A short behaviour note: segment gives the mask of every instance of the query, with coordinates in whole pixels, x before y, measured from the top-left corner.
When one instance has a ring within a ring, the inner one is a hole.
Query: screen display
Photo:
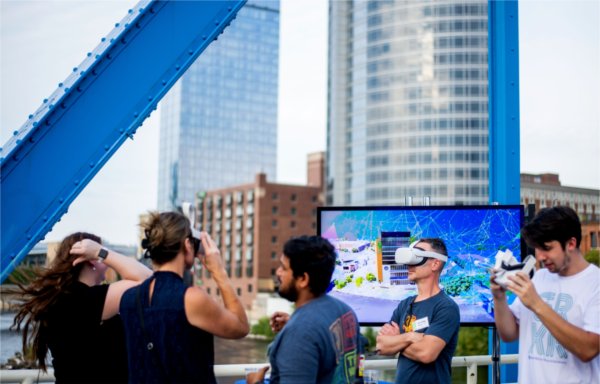
[[[459,305],[462,325],[485,325],[493,323],[493,300],[489,285],[489,268],[494,267],[496,252],[510,250],[518,261],[522,258],[522,246],[520,232],[524,216],[523,207],[518,205],[495,205],[491,206],[355,207],[322,207],[318,209],[318,234],[327,239],[336,249],[336,267],[333,275],[329,294],[350,305],[356,313],[360,323],[366,325],[379,325],[389,321],[394,310],[401,300],[417,294],[416,285],[408,279],[407,266],[395,264],[395,252],[397,248],[409,246],[412,242],[421,238],[440,238],[445,242],[449,257],[440,277],[440,286]],[[508,294],[509,304],[516,296]]]

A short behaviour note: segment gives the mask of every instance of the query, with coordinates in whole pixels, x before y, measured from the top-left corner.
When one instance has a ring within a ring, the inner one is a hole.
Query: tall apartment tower
[[[274,179],[276,175],[278,74],[280,0],[249,0],[239,12],[236,18],[220,37],[209,46],[174,86],[162,101],[161,109],[158,192],[158,210],[170,210],[181,205],[182,200],[193,202],[197,191],[214,189],[253,181],[255,173],[264,173]]]
[[[329,11],[329,60],[327,158],[327,205],[401,205],[412,196],[419,203],[422,197],[431,197],[431,203],[437,205],[468,204],[486,204],[488,199],[488,44],[487,1],[410,1],[393,0],[389,1],[331,1]]]

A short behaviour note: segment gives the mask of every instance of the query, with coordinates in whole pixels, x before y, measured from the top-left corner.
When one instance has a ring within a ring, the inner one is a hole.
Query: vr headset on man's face
[[[427,251],[414,247],[420,241],[415,241],[407,248],[398,248],[395,253],[395,263],[400,264],[411,266],[419,266],[425,264],[427,258],[434,258],[446,262],[448,258],[445,255],[431,251]]]

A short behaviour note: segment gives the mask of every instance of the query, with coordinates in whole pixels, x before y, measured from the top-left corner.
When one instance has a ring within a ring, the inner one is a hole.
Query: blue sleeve
[[[460,313],[457,305],[453,303],[446,303],[436,308],[429,326],[425,332],[425,334],[436,336],[448,343],[454,334],[460,326]]]

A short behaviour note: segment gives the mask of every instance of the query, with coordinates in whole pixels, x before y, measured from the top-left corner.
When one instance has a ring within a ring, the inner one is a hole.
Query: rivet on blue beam
[[[27,117],[30,119],[31,119],[35,116],[32,114],[31,114]]]
[[[117,28],[121,25],[118,23],[117,23],[115,24],[115,28]]]
[[[139,22],[135,24],[135,27],[138,29],[142,28],[141,27],[140,23]]]
[[[107,145],[105,145],[104,148],[105,151],[108,151],[109,150],[109,146]]]
[[[96,54],[95,57],[96,60],[99,59],[100,55],[98,54]]]
[[[127,40],[124,38],[122,38],[121,41],[122,44],[127,44]]]
[[[219,21],[217,20],[215,20],[214,24],[215,22],[215,26],[218,26],[219,25]]]
[[[92,53],[90,52],[88,52],[87,55],[87,57],[91,57]]]
[[[65,93],[69,91],[70,88],[68,87],[66,87],[64,91],[65,91]]]
[[[111,38],[110,41],[111,45],[114,41],[114,38]]]
[[[132,140],[132,142],[134,138],[133,134],[129,133],[128,135],[127,133],[128,138]]]
[[[111,59],[112,57],[113,56],[109,53],[107,53],[106,56],[107,59]]]
[[[137,118],[139,115],[139,113],[135,112],[134,113],[134,118]]]
[[[90,164],[89,162],[89,167],[92,168],[96,165],[92,162]]]
[[[60,204],[62,204],[64,200],[63,198],[59,198],[59,200],[58,200]]]
[[[45,216],[41,219],[45,222],[47,222],[48,218],[49,217]]]
[[[120,134],[124,133],[124,129],[119,129],[119,133],[122,133]]]
[[[59,83],[58,86],[60,88],[64,87],[63,86],[63,83]]]
[[[206,34],[205,36],[204,34],[202,37],[203,40],[206,40],[207,38]]]
[[[13,132],[13,136],[16,136],[20,133],[16,130],[14,131]]]
[[[29,240],[33,237],[29,234],[26,235],[28,236],[26,236],[28,240]]]
[[[61,108],[62,109],[66,109],[66,104],[64,102],[60,104]]]
[[[193,55],[193,50],[188,50],[188,54],[191,55]]]
[[[30,143],[34,143],[35,142],[35,138],[34,137],[30,137],[29,140]]]
[[[128,12],[130,14],[134,11],[131,9],[129,9]]]
[[[166,86],[167,82],[166,80],[162,80],[162,85],[165,86]]]
[[[181,67],[179,66],[181,65],[176,65],[175,67],[176,71],[179,71]]]
[[[101,42],[105,42],[106,40],[106,39],[104,36],[102,39],[101,37]]]
[[[93,69],[92,71],[92,75],[96,76],[97,74],[97,73],[96,69]]]
[[[227,9],[230,13],[232,11],[232,7],[228,7]]]
[[[36,127],[38,124],[38,122],[33,122],[33,126]]]
[[[154,98],[151,96],[150,96],[148,97],[148,101],[150,101]]]
[[[73,70],[73,72],[77,72],[78,68],[76,67],[74,67]]]
[[[74,185],[79,185],[80,181],[79,183],[79,180],[75,180],[74,183]]]
[[[49,104],[48,108],[49,110],[53,109],[54,105],[53,104]]]
[[[11,259],[15,259],[16,255],[15,253],[12,253],[10,256]]]
[[[43,99],[43,104],[46,104],[48,101],[48,99]]]

